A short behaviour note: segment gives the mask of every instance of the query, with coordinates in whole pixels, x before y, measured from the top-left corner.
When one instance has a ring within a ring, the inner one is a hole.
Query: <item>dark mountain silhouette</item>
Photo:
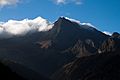
[[[72,61],[78,57],[88,56],[96,54],[96,51],[97,53],[99,47],[103,42],[105,40],[109,38],[111,36],[106,35],[103,33],[92,27],[88,25],[82,25],[75,22],[69,20],[63,17],[60,17],[54,24],[53,28],[51,30],[44,32],[38,32],[31,34],[28,33],[26,36],[18,37],[16,36],[12,38],[0,40],[0,58],[5,58],[16,62],[21,63],[25,66],[44,76],[50,77],[52,74],[58,70],[64,65]]]
[[[51,80],[44,77],[30,69],[25,67],[22,65],[12,61],[8,60],[1,60],[0,65],[0,80]]]
[[[24,78],[19,75],[11,70],[8,66],[6,66],[2,63],[0,61],[0,80],[28,80]]]
[[[103,43],[100,49],[101,50],[101,54],[96,54],[91,56],[79,58],[74,60],[74,61],[68,64],[67,64],[61,69],[52,76],[52,79],[55,80],[119,80],[120,78],[120,63],[119,65],[120,61],[120,39],[116,37],[112,37],[114,36],[111,37]]]

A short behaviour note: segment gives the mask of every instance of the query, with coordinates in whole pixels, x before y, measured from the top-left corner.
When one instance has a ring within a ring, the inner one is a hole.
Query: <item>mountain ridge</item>
[[[105,40],[109,38],[110,36],[107,35],[96,29],[95,28],[91,29],[91,26],[85,25],[80,25],[77,23],[64,18],[59,18],[54,24],[52,28],[51,29],[47,31],[37,32],[23,36],[19,37],[14,37],[7,39],[0,40],[0,58],[6,58],[13,61],[22,63],[24,66],[28,67],[38,73],[46,77],[50,77],[50,76],[64,65],[71,62],[72,61],[77,58],[79,58],[94,55],[96,54],[97,50]]]
[[[119,51],[120,53],[120,40],[118,36],[118,38],[111,36],[113,37],[111,37],[104,41],[100,49],[101,49],[101,53],[99,55],[99,53],[94,55],[82,57],[83,58],[78,58],[69,63],[65,65],[59,70],[51,77],[52,79],[53,80],[79,80],[77,79],[84,80],[116,80],[120,79],[120,72],[119,74],[120,69],[119,68],[120,56]]]

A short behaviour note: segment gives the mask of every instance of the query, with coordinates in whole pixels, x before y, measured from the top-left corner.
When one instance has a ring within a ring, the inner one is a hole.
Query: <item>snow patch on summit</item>
[[[80,24],[80,21],[78,20],[66,17],[65,18],[65,19],[70,20],[72,22],[76,22],[76,23]]]
[[[85,26],[83,25],[87,26],[92,27],[96,29],[96,27],[90,23],[82,23],[78,20],[66,17],[65,18],[65,19],[70,20],[72,22],[78,23],[80,25]]]

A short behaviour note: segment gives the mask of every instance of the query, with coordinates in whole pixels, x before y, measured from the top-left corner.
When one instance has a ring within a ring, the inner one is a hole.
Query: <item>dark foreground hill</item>
[[[23,66],[23,65],[17,63],[9,60],[1,60],[0,65],[0,80],[51,80],[44,77],[32,70]]]
[[[24,78],[14,72],[12,72],[12,71],[9,67],[4,65],[4,64],[0,62],[0,80],[28,80]]]

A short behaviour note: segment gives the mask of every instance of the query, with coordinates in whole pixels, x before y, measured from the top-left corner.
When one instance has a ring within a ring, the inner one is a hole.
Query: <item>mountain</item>
[[[9,60],[1,60],[0,65],[0,80],[51,80],[44,77],[33,71],[32,70],[25,67],[20,64],[14,62]]]
[[[52,77],[53,80],[119,80],[120,78],[120,63],[119,65],[120,61],[120,38],[116,37],[117,36],[113,36],[104,41],[101,47],[100,48],[101,53],[99,54],[100,53],[93,55],[89,56],[75,59],[75,60],[63,66],[63,68],[62,68],[55,73]]]
[[[102,45],[98,50],[99,53],[112,52],[116,51],[120,49],[120,40],[119,33],[114,32],[112,35],[113,36],[104,41]]]
[[[70,20],[63,17],[61,17],[57,20],[59,21],[56,21],[53,27],[50,32],[54,32],[56,31],[54,39],[52,39],[53,45],[57,50],[64,51],[69,51],[73,53],[75,52],[71,50],[75,50],[77,51],[77,55],[78,55],[81,57],[85,54],[81,55],[78,54],[80,53],[81,54],[82,52],[83,51],[79,51],[74,47],[77,45],[79,46],[77,46],[80,50],[81,45],[83,49],[83,46],[84,46],[87,51],[85,52],[89,51],[88,52],[87,54],[86,52],[86,56],[90,54],[88,53],[93,53],[92,54],[96,52],[96,50],[104,40],[108,38],[109,36],[106,35],[96,29],[89,25],[83,25],[76,22],[74,22]],[[82,45],[83,43],[84,45]]]
[[[0,80],[28,80],[26,79],[14,72],[7,66],[0,62]]]
[[[4,39],[0,39],[0,58],[5,59],[11,60],[22,64],[26,67],[27,67],[44,76],[49,77],[58,70],[64,65],[76,59],[77,58],[93,55],[97,54],[98,49],[104,41],[105,40],[111,37],[103,33],[91,26],[86,24],[80,24],[72,20],[68,19],[64,17],[60,17],[54,24],[52,28],[50,30],[46,31],[35,32],[31,34],[27,33],[26,35],[22,36],[16,36],[9,38]]]
[[[31,69],[30,69],[27,67],[23,66],[23,65],[18,63],[14,61],[6,60],[1,60],[1,64],[0,69],[2,69],[4,70],[1,70],[0,73],[3,74],[1,73],[6,74],[5,76],[7,77],[8,76],[7,80],[8,79],[13,79],[14,80],[15,77],[15,80],[51,80],[49,79],[48,79],[39,74]],[[7,69],[7,71],[8,71],[10,72],[6,72]],[[6,69],[5,71],[4,69],[6,68]],[[2,67],[3,66],[5,67]]]
[[[114,32],[112,35],[112,37],[116,38],[120,38],[120,34],[118,32]]]

